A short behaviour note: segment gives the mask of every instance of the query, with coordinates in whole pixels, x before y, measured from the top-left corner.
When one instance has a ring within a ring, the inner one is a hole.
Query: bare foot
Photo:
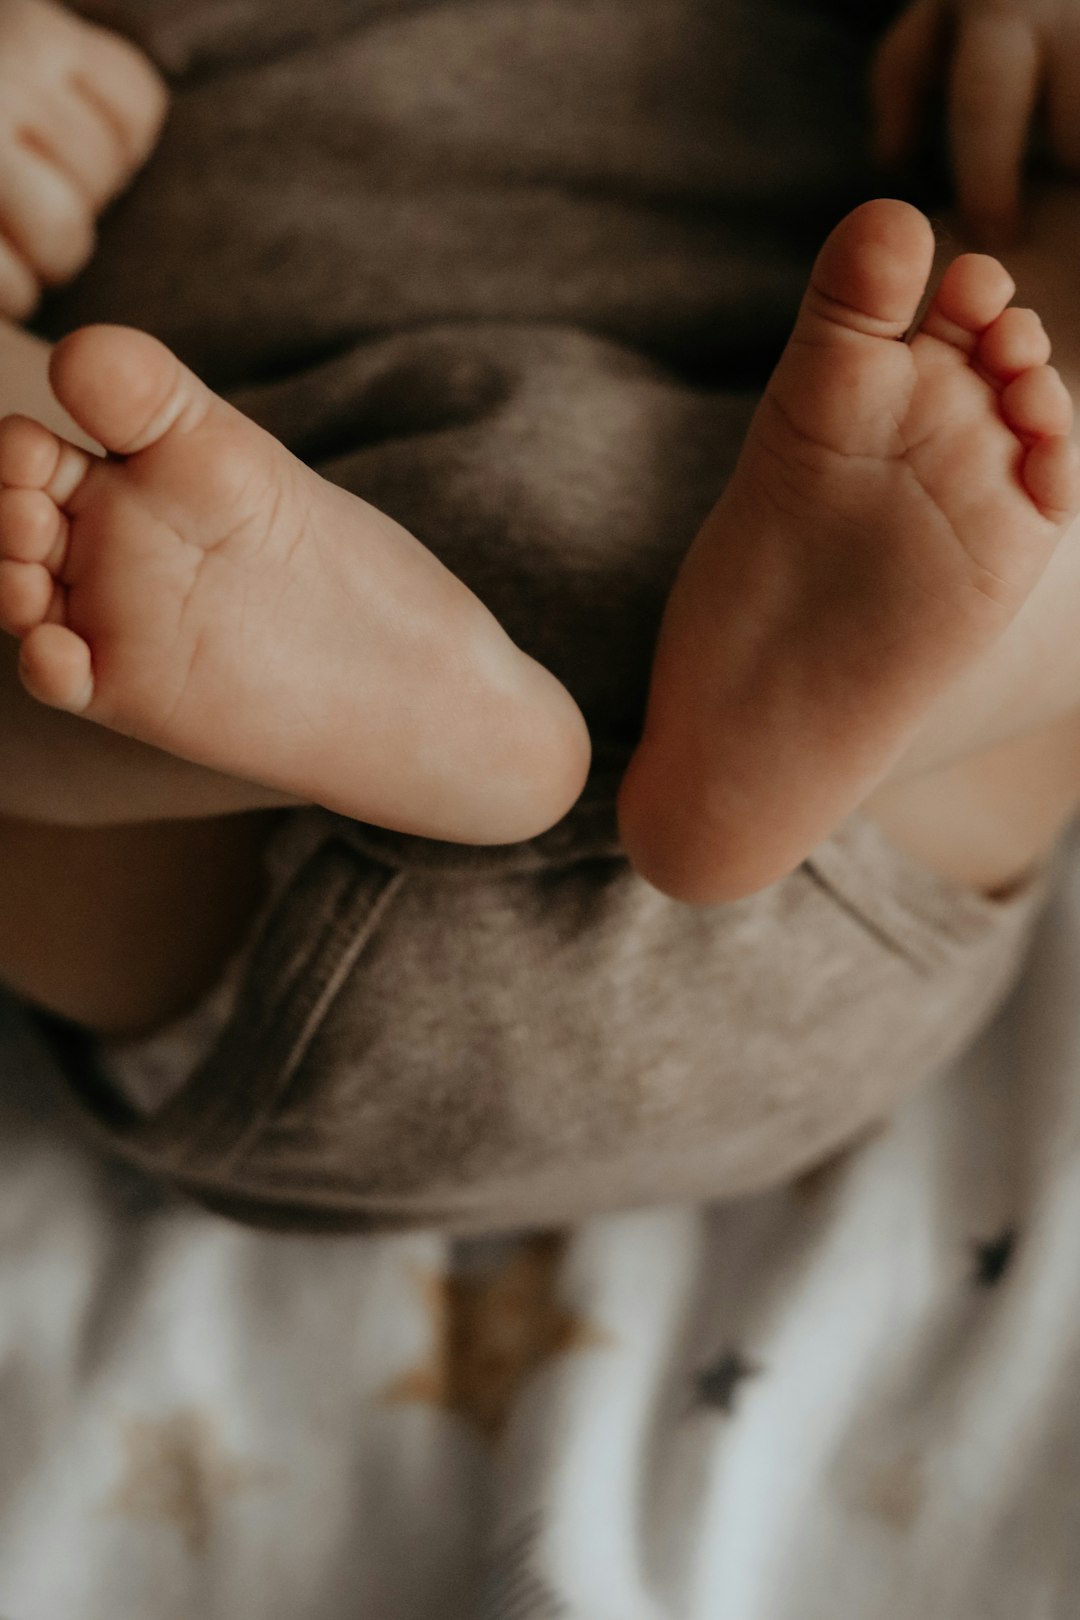
[[[731,482],[691,549],[669,600],[656,657],[645,732],[621,788],[620,815],[624,839],[638,870],[667,893],[695,902],[733,899],[764,887],[792,869],[862,801],[902,752],[933,702],[1005,630],[1038,579],[1080,497],[1070,397],[1048,361],[1049,341],[1033,312],[1006,308],[1014,284],[996,259],[968,254],[951,265],[915,337],[903,342],[920,303],[934,255],[930,223],[907,204],[882,199],[862,206],[840,224],[820,252],[796,328],[758,411]]]
[[[429,836],[478,843],[526,839],[561,817],[580,791],[588,761],[588,738],[577,706],[554,677],[518,650],[479,601],[406,531],[369,505],[318,477],[264,432],[210,392],[155,339],[123,328],[91,327],[70,336],[53,353],[50,376],[58,399],[80,426],[111,453],[95,458],[25,417],[9,417],[0,427],[0,626],[22,638],[20,672],[32,696],[188,759],[361,819]]]

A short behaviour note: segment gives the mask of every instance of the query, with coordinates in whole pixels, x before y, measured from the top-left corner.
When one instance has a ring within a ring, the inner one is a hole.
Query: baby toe
[[[83,713],[93,698],[93,679],[90,649],[85,641],[69,629],[58,624],[42,624],[27,635],[20,650],[19,673],[26,690],[40,702],[74,713]]]
[[[854,210],[833,230],[817,256],[803,310],[803,320],[821,318],[875,336],[900,336],[907,330],[915,316],[926,285],[933,258],[933,233],[927,218],[911,205],[892,199],[875,199]]]
[[[66,440],[59,440],[56,463],[52,474],[44,488],[44,492],[53,503],[63,508],[70,500],[81,484],[88,471],[100,458],[93,456]]]
[[[53,577],[43,565],[6,559],[0,562],[0,626],[10,634],[21,637],[43,623],[51,607],[56,586]]]
[[[1080,451],[1071,439],[1063,437],[1043,438],[1029,448],[1025,456],[1022,469],[1023,481],[1032,499],[1048,518],[1063,523],[1080,508]]]
[[[1002,313],[1015,292],[1015,282],[998,260],[984,254],[964,254],[955,260],[946,270],[921,326],[922,331],[970,352],[974,350],[978,338]]]
[[[66,524],[54,502],[43,491],[15,488],[0,489],[0,556],[19,562],[44,564],[55,574],[61,565]]]
[[[162,439],[182,418],[189,427],[206,412],[211,398],[209,392],[162,343],[143,332],[121,327],[99,325],[79,329],[58,342],[50,361],[50,381],[59,400],[85,431],[114,454],[129,456]]]
[[[1056,370],[1050,366],[1042,365],[1023,372],[1006,385],[1000,396],[1000,406],[1003,418],[1016,434],[1026,438],[1036,439],[1067,434],[1072,424],[1073,408],[1071,397]]]
[[[59,439],[40,423],[24,416],[12,415],[0,422],[0,485],[25,489],[43,489],[54,475],[59,458],[60,446]]]
[[[983,331],[977,342],[976,358],[985,373],[996,381],[1007,381],[1027,370],[1047,364],[1051,353],[1050,341],[1039,317],[1033,310],[1012,307],[1007,309]]]

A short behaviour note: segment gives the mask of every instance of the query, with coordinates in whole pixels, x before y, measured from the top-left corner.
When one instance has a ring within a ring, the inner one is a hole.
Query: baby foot
[[[1080,497],[1070,398],[1048,361],[1050,344],[1033,312],[1006,308],[1014,284],[996,259],[968,254],[951,264],[914,338],[905,342],[930,273],[934,239],[925,217],[904,203],[882,200],[864,205],[838,225],[819,255],[796,327],[755,417],[733,478],[687,556],[670,598],[658,646],[644,735],[620,791],[623,837],[638,869],[665,892],[690,901],[729,900],[760,889],[790,871],[860,803],[902,752],[937,697],[1004,630],[1031,591]]]
[[[559,818],[580,791],[588,761],[588,738],[577,706],[554,677],[518,650],[479,601],[414,538],[382,513],[315,474],[196,379],[156,340],[128,329],[93,326],[71,335],[53,353],[51,377],[58,398],[81,428],[110,452],[107,460],[88,455],[27,418],[13,417],[0,424],[0,626],[22,638],[20,672],[34,697],[191,760],[361,819],[439,838],[481,843],[529,838]]]

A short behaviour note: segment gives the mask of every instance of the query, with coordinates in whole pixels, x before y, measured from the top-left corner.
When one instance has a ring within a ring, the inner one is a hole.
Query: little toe
[[[910,205],[893,199],[878,199],[862,205],[844,218],[827,239],[816,260],[803,315],[820,318],[875,336],[898,338],[907,331],[918,309],[930,271],[934,249],[932,228],[924,215]]]
[[[62,340],[54,349],[50,365],[50,380],[58,399],[86,432],[112,453],[125,456],[135,454],[155,443],[180,422],[189,427],[201,421],[214,398],[202,383],[159,341],[145,333],[124,327],[94,326],[81,329]]]
[[[1059,523],[1064,523],[1080,509],[1080,451],[1070,438],[1058,436],[1041,439],[1028,449],[1022,465],[1022,478],[1029,495],[1045,516]]]
[[[1073,405],[1069,392],[1054,367],[1042,365],[1023,372],[1006,385],[1000,396],[1000,408],[1004,419],[1014,432],[1027,440],[1066,435],[1072,427]]]
[[[921,332],[949,343],[970,353],[975,349],[978,338],[1004,311],[1015,291],[1013,279],[997,259],[984,254],[964,254],[952,262],[945,272],[920,327]]]
[[[3,559],[0,563],[0,627],[10,634],[21,637],[43,623],[48,615],[56,592],[55,580],[42,564]]]
[[[14,561],[44,564],[54,576],[62,566],[65,547],[67,524],[56,504],[44,491],[34,489],[0,488],[0,556]]]
[[[60,452],[60,439],[39,422],[21,415],[11,415],[0,421],[0,484],[23,489],[44,489],[56,470]]]
[[[1052,345],[1040,319],[1034,310],[1010,307],[988,326],[978,338],[975,353],[977,362],[987,376],[998,382],[1005,382],[1034,367],[1044,366],[1050,359]]]
[[[94,687],[90,649],[85,641],[68,628],[57,624],[42,624],[25,637],[20,651],[19,674],[24,686],[31,696],[44,704],[76,714],[83,713],[92,702]]]

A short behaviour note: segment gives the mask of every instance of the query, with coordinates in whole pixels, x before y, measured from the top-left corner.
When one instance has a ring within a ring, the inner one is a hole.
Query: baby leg
[[[434,837],[483,843],[527,839],[561,817],[581,789],[589,755],[584,722],[564,687],[513,645],[479,602],[412,537],[374,508],[321,479],[207,389],[153,338],[118,328],[90,328],[64,341],[52,356],[52,381],[58,399],[85,432],[111,453],[101,460],[25,417],[8,419],[0,434],[0,624],[22,639],[21,672],[37,699],[188,759],[359,818]]]
[[[695,901],[729,900],[769,884],[791,869],[881,782],[911,742],[937,700],[999,637],[1019,612],[1051,556],[1079,495],[1070,398],[1049,366],[1047,337],[1031,312],[1006,310],[1013,283],[997,261],[969,254],[950,267],[915,338],[904,342],[930,273],[934,240],[927,220],[903,203],[868,203],[840,224],[820,254],[795,332],[759,408],[732,481],[693,546],[672,592],[658,646],[644,736],[623,784],[620,807],[624,837],[639,870],[669,894]]]
[[[288,798],[263,787],[212,771],[35,701],[27,693],[17,674],[19,647],[14,639],[0,633],[0,753],[5,767],[0,784],[0,815],[60,827],[87,827],[218,815],[288,803]],[[31,416],[87,449],[98,449],[56,401],[48,380],[51,346],[0,318],[0,418],[15,411]]]

